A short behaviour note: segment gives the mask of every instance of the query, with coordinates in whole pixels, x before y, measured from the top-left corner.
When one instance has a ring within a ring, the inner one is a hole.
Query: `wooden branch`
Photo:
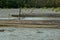
[[[51,13],[23,13],[19,15],[12,15],[12,17],[60,17],[60,13],[58,14],[54,13],[56,14],[53,13],[49,14]]]

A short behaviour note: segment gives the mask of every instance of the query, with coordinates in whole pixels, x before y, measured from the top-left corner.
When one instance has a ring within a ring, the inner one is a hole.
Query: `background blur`
[[[54,8],[59,7],[60,7],[60,0],[0,0],[0,8],[21,8],[19,7],[26,8],[35,8],[48,7],[56,7]]]

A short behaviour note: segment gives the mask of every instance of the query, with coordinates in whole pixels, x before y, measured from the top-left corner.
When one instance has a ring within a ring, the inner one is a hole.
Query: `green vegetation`
[[[0,8],[25,8],[23,7],[28,8],[35,8],[48,7],[56,7],[54,8],[59,7],[60,7],[60,0],[0,0]]]

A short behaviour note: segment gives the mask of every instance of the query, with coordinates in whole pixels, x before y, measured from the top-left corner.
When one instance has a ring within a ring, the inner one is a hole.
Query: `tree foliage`
[[[0,0],[0,8],[20,8],[20,7],[24,8],[25,7],[30,8],[37,7],[35,8],[46,7],[60,7],[60,0]]]

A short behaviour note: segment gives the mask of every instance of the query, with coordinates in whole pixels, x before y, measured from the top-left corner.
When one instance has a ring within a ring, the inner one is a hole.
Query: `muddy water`
[[[5,31],[0,31],[0,40],[60,40],[60,29],[55,29],[43,28],[20,28],[8,27],[3,27],[1,28],[0,29],[0,30],[4,30]]]

